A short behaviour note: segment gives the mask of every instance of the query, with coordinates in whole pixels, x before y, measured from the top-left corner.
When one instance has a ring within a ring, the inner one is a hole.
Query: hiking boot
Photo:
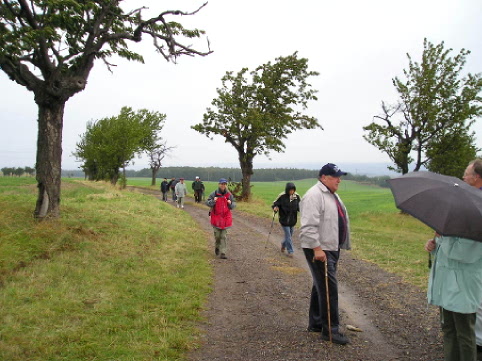
[[[285,255],[289,258],[293,258],[294,257],[293,253],[288,253]]]
[[[332,333],[332,342],[336,344],[345,345],[349,343],[349,341],[347,337],[341,333],[340,333],[336,332],[338,333]],[[322,340],[326,341],[330,341],[330,338],[328,334],[324,334],[323,332],[322,336]]]
[[[281,248],[281,252],[284,253],[285,249],[285,248],[282,244]]]
[[[226,255],[223,253],[221,253],[220,256],[221,259],[227,259]]]
[[[215,248],[215,255],[218,256],[219,254],[219,248]]]

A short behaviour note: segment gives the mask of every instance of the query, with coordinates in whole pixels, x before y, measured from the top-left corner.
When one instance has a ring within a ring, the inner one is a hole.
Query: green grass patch
[[[32,217],[36,194],[35,182],[16,185],[2,177],[0,181],[0,281],[0,360],[183,360],[186,351],[195,346],[198,333],[196,325],[200,318],[199,314],[210,290],[212,270],[208,262],[207,235],[199,231],[188,215],[152,197],[136,193],[121,192],[105,184],[64,180],[62,194],[62,219],[37,223]]]

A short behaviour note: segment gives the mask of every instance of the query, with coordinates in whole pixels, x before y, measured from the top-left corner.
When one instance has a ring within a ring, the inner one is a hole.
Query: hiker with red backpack
[[[215,254],[220,256],[221,259],[227,259],[226,255],[227,247],[227,229],[232,226],[232,216],[231,211],[236,206],[233,195],[229,191],[227,188],[227,179],[221,178],[218,183],[218,189],[211,193],[205,203],[210,207],[211,225],[213,226],[215,241]]]

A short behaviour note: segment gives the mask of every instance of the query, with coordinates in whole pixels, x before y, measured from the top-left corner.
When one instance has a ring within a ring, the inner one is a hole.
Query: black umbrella
[[[436,174],[436,173],[422,171],[408,173],[400,177],[388,180],[392,192],[394,196],[397,207],[413,216],[432,228],[441,235],[462,237],[482,242],[482,191],[467,184],[458,178]]]

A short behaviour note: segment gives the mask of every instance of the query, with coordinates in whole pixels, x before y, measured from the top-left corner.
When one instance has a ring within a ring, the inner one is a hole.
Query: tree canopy
[[[91,180],[108,180],[115,185],[118,180],[120,169],[124,169],[134,158],[136,154],[152,149],[163,126],[165,115],[158,112],[150,112],[145,109],[134,112],[130,107],[124,107],[118,116],[101,119],[95,122],[88,122],[87,130],[81,137],[74,155],[84,163],[80,166]]]
[[[192,128],[208,137],[215,135],[223,136],[226,142],[231,144],[237,150],[243,176],[242,182],[244,199],[249,198],[250,193],[249,188],[250,178],[253,173],[253,160],[256,155],[263,154],[269,155],[270,151],[281,152],[286,148],[283,142],[289,134],[298,129],[312,129],[320,126],[316,118],[301,112],[307,109],[309,100],[316,100],[316,92],[307,81],[309,77],[318,75],[317,71],[308,71],[308,60],[304,58],[298,58],[296,52],[289,56],[277,58],[274,63],[269,62],[258,67],[253,71],[249,72],[248,68],[244,68],[236,74],[229,70],[222,79],[222,87],[217,89],[218,97],[212,101],[213,109],[208,107],[203,119],[203,123],[196,124]]]
[[[422,59],[420,63],[412,60],[411,56],[407,54],[409,61],[409,69],[403,71],[406,79],[394,78],[393,83],[400,97],[398,104],[392,105],[382,102],[382,114],[374,117],[374,121],[363,128],[367,133],[363,136],[367,141],[387,154],[394,163],[393,169],[404,174],[409,171],[409,166],[414,163],[413,171],[417,171],[423,166],[427,166],[436,153],[429,151],[433,149],[449,152],[458,146],[454,141],[468,141],[467,137],[452,138],[452,143],[448,141],[446,135],[453,133],[469,135],[469,128],[482,113],[481,100],[479,94],[482,88],[482,80],[480,74],[462,76],[462,71],[466,61],[466,56],[471,52],[463,49],[454,57],[450,56],[452,49],[445,49],[443,42],[435,46],[425,38]]]
[[[126,10],[126,2],[119,0],[91,0],[87,1],[65,0],[3,0],[0,4],[0,68],[13,81],[33,92],[35,101],[39,109],[36,169],[36,177],[38,185],[38,196],[34,216],[40,219],[59,217],[63,118],[66,101],[86,87],[87,81],[95,62],[100,59],[110,70],[113,64],[109,62],[114,55],[129,60],[143,62],[142,54],[129,50],[129,44],[140,42],[147,37],[152,39],[153,48],[167,60],[174,60],[181,55],[208,55],[212,50],[200,51],[182,42],[203,36],[204,32],[198,29],[187,29],[178,22],[172,21],[172,17],[195,15],[206,3],[196,10],[191,12],[176,10],[164,11],[153,17],[144,17],[147,7],[141,6],[131,10]]]

